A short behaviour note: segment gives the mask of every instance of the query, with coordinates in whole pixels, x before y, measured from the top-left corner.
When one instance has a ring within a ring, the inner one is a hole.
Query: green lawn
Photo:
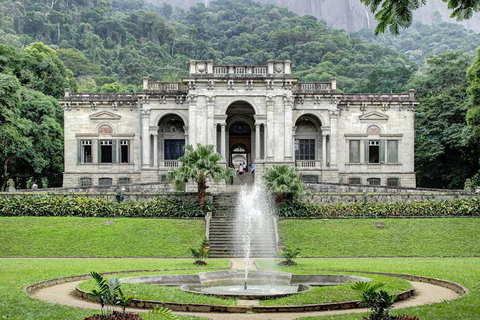
[[[130,257],[134,256],[147,257],[187,257],[191,256],[189,248],[198,246],[203,240],[205,233],[205,225],[203,220],[197,219],[145,219],[123,218],[86,218],[64,217],[0,217],[0,256],[8,256],[93,257]],[[103,225],[107,221],[113,221],[113,225]]]
[[[92,270],[103,272],[118,270],[153,269],[162,268],[184,268],[192,267],[193,260],[176,259],[172,260],[146,259],[44,259],[36,258],[28,259],[15,258],[11,259],[0,259],[0,307],[0,319],[33,320],[75,320],[90,315],[94,311],[62,306],[34,300],[27,297],[21,289],[25,286],[43,280],[58,277],[87,273]],[[418,316],[422,320],[450,320],[454,319],[469,320],[479,319],[480,315],[480,258],[374,258],[352,259],[329,259],[298,259],[299,266],[281,269],[301,273],[315,271],[324,272],[329,269],[342,269],[406,273],[436,277],[461,283],[471,291],[468,295],[453,301],[395,311],[394,313],[405,313]],[[332,319],[357,320],[361,319],[360,314],[331,317],[327,316],[318,319]],[[209,265],[205,269],[213,267],[228,267],[228,260],[209,260]]]
[[[27,285],[40,281],[54,278],[89,273],[90,271],[105,272],[119,270],[158,269],[168,269],[199,268],[193,265],[194,259],[173,259],[168,260],[160,259],[68,259],[16,258],[8,259],[2,258],[0,262],[0,319],[19,320],[80,320],[98,311],[62,306],[32,299],[25,295],[23,288]],[[201,269],[217,267],[227,268],[229,264],[229,260],[210,260],[209,265]],[[201,272],[200,269],[194,272]]]
[[[282,270],[287,271],[298,272],[305,269],[314,269],[323,270],[327,269],[369,271],[403,273],[434,277],[449,280],[462,284],[470,290],[470,293],[458,299],[452,301],[392,311],[392,314],[405,314],[414,315],[423,320],[480,320],[480,258],[373,258],[351,259],[335,259],[328,258],[324,259],[298,259],[298,267],[282,268]],[[328,319],[341,320],[360,320],[361,316],[357,314],[350,315],[315,317],[310,317],[305,319],[319,319],[324,320]]]
[[[289,245],[300,248],[302,256],[332,257],[337,256],[480,256],[480,219],[474,218],[433,218],[429,219],[286,219],[278,221],[280,237]],[[377,221],[385,224],[385,228],[378,228],[374,225]]]

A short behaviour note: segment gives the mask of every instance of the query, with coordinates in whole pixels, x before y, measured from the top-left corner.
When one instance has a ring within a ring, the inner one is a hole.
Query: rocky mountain
[[[363,28],[375,29],[376,23],[374,16],[366,6],[358,0],[253,0],[258,2],[271,3],[288,8],[292,11],[300,15],[309,14],[313,15],[319,19],[325,21],[328,26],[349,31],[357,31]],[[472,18],[466,21],[460,22],[450,18],[450,11],[442,0],[428,0],[426,5],[414,13],[414,19],[426,24],[431,24],[440,20],[447,22],[453,22],[462,24],[467,29],[480,32],[480,14],[477,14]],[[198,3],[203,3],[207,6],[213,0],[146,0],[149,2],[157,4],[166,3],[186,9]]]

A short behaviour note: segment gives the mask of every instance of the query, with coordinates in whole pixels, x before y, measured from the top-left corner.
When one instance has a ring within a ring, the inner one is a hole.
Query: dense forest
[[[475,113],[470,117],[469,126],[465,120],[467,110],[475,105],[475,89],[467,89],[475,80],[475,76],[466,77],[467,70],[474,60],[475,46],[480,43],[480,35],[466,30],[461,26],[442,23],[432,26],[416,24],[397,37],[385,35],[374,37],[372,31],[366,30],[355,33],[332,29],[312,16],[299,16],[281,7],[250,1],[220,0],[211,2],[208,7],[199,4],[186,11],[166,4],[155,6],[142,0],[0,0],[0,102],[2,106],[0,136],[1,188],[11,176],[25,187],[27,179],[35,179],[43,185],[59,185],[62,168],[62,112],[54,98],[60,98],[65,87],[81,92],[139,92],[142,76],[148,76],[154,80],[177,81],[187,74],[188,59],[213,59],[218,64],[264,64],[269,59],[292,59],[294,75],[305,81],[324,81],[336,76],[342,92],[402,92],[414,87],[422,103],[417,112],[417,129],[416,156],[418,185],[423,187],[462,188],[465,180],[478,172],[478,155]],[[54,141],[36,142],[39,128],[47,130]],[[44,106],[44,114],[37,115],[36,104]],[[49,142],[56,152],[47,151]],[[467,52],[448,51],[460,49]]]

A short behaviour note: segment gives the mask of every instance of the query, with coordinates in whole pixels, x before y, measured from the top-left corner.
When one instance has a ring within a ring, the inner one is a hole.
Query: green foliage
[[[126,201],[119,203],[102,198],[84,197],[60,197],[38,196],[15,196],[11,197],[0,197],[0,216],[63,216],[86,217],[161,217],[165,218],[192,217],[201,217],[205,215],[199,208],[198,203],[179,197],[156,198],[152,200],[140,202]]]
[[[154,309],[149,313],[160,316],[165,319],[170,320],[178,320],[179,318],[178,316],[173,313],[170,309],[163,307],[159,307],[157,304]]]
[[[277,204],[282,202],[289,194],[295,197],[302,195],[309,194],[309,193],[304,187],[301,174],[299,174],[297,168],[284,164],[286,165],[275,165],[267,170],[262,177],[264,181],[267,188],[276,195],[276,200]]]
[[[384,290],[376,291],[385,286],[386,283],[376,283],[358,282],[351,286],[354,290],[360,291],[362,294],[362,302],[364,306],[371,308],[372,313],[368,317],[363,319],[376,320],[393,320],[393,317],[389,316],[388,312],[393,306],[396,296],[391,294],[391,296]]]
[[[294,248],[288,245],[286,245],[284,249],[278,252],[278,254],[285,260],[279,263],[282,265],[296,265],[296,262],[292,261],[300,255],[301,250],[298,248]]]
[[[187,181],[191,181],[196,182],[201,210],[204,210],[204,200],[206,189],[210,187],[206,184],[209,178],[216,182],[220,182],[222,179],[226,182],[230,180],[235,174],[234,170],[220,163],[222,156],[218,153],[214,151],[214,145],[206,145],[198,144],[196,149],[190,145],[186,145],[184,155],[178,159],[180,168],[168,170],[167,177],[173,180],[174,185],[179,191],[183,191]]]
[[[382,33],[388,28],[391,33],[395,35],[399,34],[401,28],[408,28],[412,24],[413,18],[413,11],[416,10],[426,4],[427,0],[361,0],[365,5],[369,6],[371,11],[375,13],[375,17],[378,22],[378,24],[375,30],[375,35]],[[480,4],[478,0],[442,0],[448,4],[448,8],[452,11],[451,17],[460,21],[471,18],[474,12],[478,12],[480,9]]]
[[[210,253],[210,251],[205,249],[206,248],[202,245],[201,245],[197,248],[190,248],[190,250],[195,260],[194,264],[199,265],[207,265],[207,263],[205,261],[205,260],[208,256]]]
[[[282,203],[278,210],[280,216],[293,218],[297,217],[334,218],[345,218],[362,217],[366,218],[395,217],[480,217],[480,199],[476,198],[471,198],[467,199],[434,201],[433,200],[427,201],[403,202],[389,203],[367,202],[365,205],[361,203],[351,202],[347,204],[333,204],[319,205],[311,202],[289,201]]]
[[[416,90],[416,95],[421,102],[415,113],[415,164],[417,183],[419,187],[463,189],[464,181],[474,175],[478,170],[478,156],[472,136],[473,132],[466,122],[465,118],[469,104],[466,89],[467,84],[465,76],[466,71],[471,62],[472,57],[459,51],[448,51],[439,55],[427,57],[424,73],[413,76],[409,86]]]

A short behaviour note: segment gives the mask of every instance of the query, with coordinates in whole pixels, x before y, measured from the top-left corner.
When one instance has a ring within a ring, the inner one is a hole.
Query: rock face
[[[333,28],[342,29],[349,31],[357,31],[363,28],[375,29],[376,23],[374,16],[366,6],[358,0],[253,0],[257,2],[268,3],[273,3],[288,8],[292,11],[300,15],[309,14],[313,15],[319,19],[325,21],[327,25]],[[431,24],[440,20],[447,22],[459,23],[468,29],[480,32],[480,14],[475,14],[473,18],[462,22],[458,22],[454,19],[449,18],[451,12],[445,3],[440,0],[428,0],[426,5],[414,13],[414,19],[426,24]],[[204,3],[207,5],[213,0],[146,0],[149,2],[159,4],[163,2],[186,9],[198,3]]]

